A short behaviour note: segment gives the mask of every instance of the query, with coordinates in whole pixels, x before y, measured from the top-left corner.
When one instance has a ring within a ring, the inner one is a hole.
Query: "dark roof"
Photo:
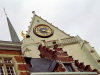
[[[25,58],[29,68],[30,72],[52,72],[53,71],[55,67],[57,62],[55,60],[51,60],[42,58]]]

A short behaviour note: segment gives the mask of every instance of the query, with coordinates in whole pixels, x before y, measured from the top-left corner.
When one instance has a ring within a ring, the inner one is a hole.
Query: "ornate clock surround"
[[[33,28],[33,33],[39,37],[46,38],[47,38],[53,35],[54,32],[52,28],[47,25],[43,24],[40,24],[36,26]]]

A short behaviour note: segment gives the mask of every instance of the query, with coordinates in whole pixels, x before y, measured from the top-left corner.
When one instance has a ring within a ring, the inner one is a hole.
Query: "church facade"
[[[22,41],[20,41],[7,15],[6,16],[10,32],[12,40],[13,41],[0,41],[0,74],[3,75],[45,75],[68,75],[99,75],[100,73],[100,57],[96,52],[94,48],[90,46],[89,42],[86,41],[82,39],[78,36],[71,36],[59,29],[50,23],[40,17],[34,13],[34,15],[31,22],[27,32],[26,34],[22,34],[24,38]]]

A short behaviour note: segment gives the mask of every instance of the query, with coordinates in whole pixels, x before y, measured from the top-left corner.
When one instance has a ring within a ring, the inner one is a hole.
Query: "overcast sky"
[[[10,37],[10,36],[7,23],[6,18],[4,14],[3,8],[5,8],[8,15],[18,35],[20,39],[22,39],[20,33],[22,30],[27,31],[28,26],[30,25],[31,17],[33,16],[32,11],[35,11],[37,15],[41,16],[43,18],[57,27],[67,33],[73,36],[79,35],[82,39],[86,40],[90,43],[92,47],[94,47],[99,54],[100,55],[100,21],[100,0],[0,0],[0,40],[4,40],[7,41],[11,40]]]

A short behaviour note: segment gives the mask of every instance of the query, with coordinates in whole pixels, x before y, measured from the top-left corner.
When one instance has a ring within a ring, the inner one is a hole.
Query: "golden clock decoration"
[[[48,26],[44,24],[39,24],[41,25],[36,25],[38,26],[34,27],[33,31],[37,36],[45,38],[49,37],[53,35],[53,29],[52,29]]]

